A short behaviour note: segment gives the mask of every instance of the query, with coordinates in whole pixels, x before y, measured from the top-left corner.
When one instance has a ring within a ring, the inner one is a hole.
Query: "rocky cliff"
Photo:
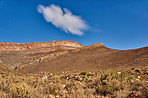
[[[29,64],[31,64],[37,61],[38,62],[40,62],[48,58],[53,58],[60,55],[65,54],[67,51],[84,47],[84,46],[77,42],[71,41],[52,41],[48,42],[40,42],[24,43],[8,43],[0,42],[0,61],[5,65],[13,69],[17,66],[25,66]]]
[[[49,42],[39,42],[25,43],[8,43],[0,42],[0,51],[16,51],[27,50],[31,49],[44,48],[48,48],[52,50],[53,49],[55,48],[52,47],[58,47],[55,49],[60,48],[61,48],[65,49],[63,48],[70,49],[71,49],[83,47],[84,46],[80,44],[80,43],[72,41],[53,41]]]

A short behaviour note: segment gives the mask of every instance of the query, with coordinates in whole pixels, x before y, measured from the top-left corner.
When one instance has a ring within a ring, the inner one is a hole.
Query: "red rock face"
[[[0,42],[0,51],[16,51],[25,50],[34,49],[43,48],[40,50],[44,50],[42,51],[49,49],[49,50],[61,48],[60,49],[62,48],[63,49],[67,48],[66,49],[70,48],[69,49],[79,48],[84,46],[80,44],[80,43],[72,41],[52,41],[50,42],[39,42],[25,43],[6,43]]]
[[[42,59],[53,58],[56,56],[61,55],[67,52],[63,52],[66,51],[71,50],[79,48],[84,47],[84,46],[77,42],[71,41],[52,41],[50,42],[40,42],[24,43],[6,43],[0,42],[0,59],[4,65],[11,67],[12,67],[12,69],[16,66],[24,66],[28,64],[32,64],[33,62],[40,61],[41,63]]]

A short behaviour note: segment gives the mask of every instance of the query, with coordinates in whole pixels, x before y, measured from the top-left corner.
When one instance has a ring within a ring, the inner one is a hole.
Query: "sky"
[[[104,43],[108,47],[114,49],[119,49],[123,50],[132,49],[148,46],[148,0],[0,0],[0,42],[13,42],[18,43],[37,42],[41,42],[57,40],[70,40],[79,42],[85,46],[97,43]]]

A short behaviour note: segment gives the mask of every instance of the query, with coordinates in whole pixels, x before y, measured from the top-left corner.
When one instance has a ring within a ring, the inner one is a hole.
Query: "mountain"
[[[148,87],[147,83],[148,67],[148,47],[130,50],[119,50],[107,48],[103,43],[99,43],[88,46],[84,46],[77,42],[69,41],[52,41],[50,42],[45,42],[23,43],[0,43],[0,98],[24,98],[28,97],[39,98],[69,98],[73,97],[84,98],[96,98],[96,97],[100,98],[104,97],[115,98],[129,98],[133,97],[140,98],[148,98]]]
[[[71,41],[52,41],[50,42],[43,42],[25,43],[21,44],[15,43],[0,43],[0,59],[3,64],[19,72],[26,73],[31,73],[50,72],[71,71],[82,71],[106,69],[119,68],[135,67],[144,66],[148,66],[148,47],[138,48],[140,49],[124,50],[119,50],[107,48],[103,43],[99,43],[88,46],[84,46],[77,42]]]
[[[12,69],[15,69],[17,67],[24,66],[28,64],[30,64],[35,61],[38,60],[40,60],[40,58],[47,56],[50,54],[55,54],[55,53],[60,51],[62,52],[60,53],[65,53],[61,51],[66,51],[67,51],[75,49],[82,47],[84,46],[80,44],[80,43],[72,41],[53,41],[49,42],[40,42],[24,43],[5,43],[1,42],[0,45],[0,62],[1,62],[5,65]]]

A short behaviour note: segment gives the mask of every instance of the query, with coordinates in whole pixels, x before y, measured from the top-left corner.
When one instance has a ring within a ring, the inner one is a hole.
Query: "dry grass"
[[[4,70],[0,70],[0,97],[10,97],[19,98],[17,97],[24,98],[30,97],[47,98],[55,98],[53,97],[60,98],[77,98],[75,97],[82,98],[92,98],[99,97],[101,98],[101,96],[123,98],[127,97],[131,92],[135,91],[145,97],[148,97],[148,79],[148,69],[147,67],[143,68],[143,69],[139,68],[119,70],[104,70],[100,71],[84,72],[86,71],[80,72],[69,72],[53,73],[43,73],[32,75],[22,75],[18,74],[8,71]]]

